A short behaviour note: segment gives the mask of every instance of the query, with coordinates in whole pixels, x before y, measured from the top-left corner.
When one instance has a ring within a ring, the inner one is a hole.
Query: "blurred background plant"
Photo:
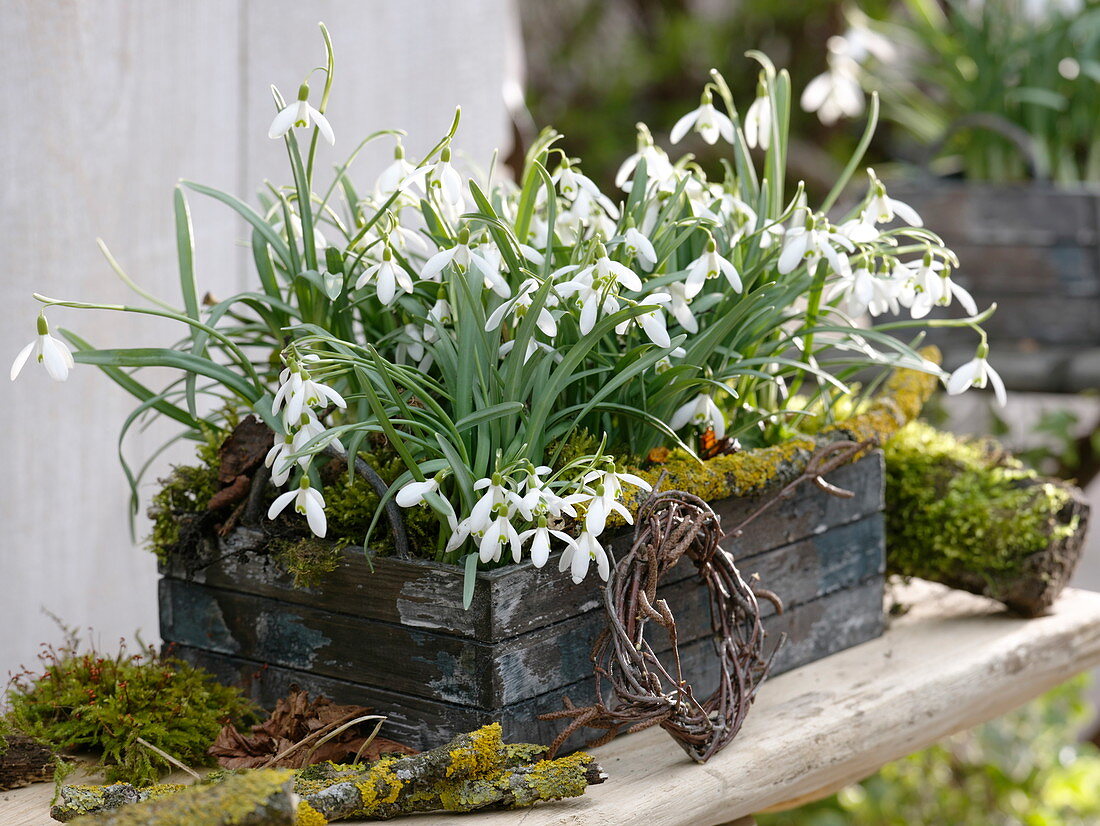
[[[847,6],[848,30],[826,42],[828,69],[817,83],[834,88],[853,83],[880,94],[883,118],[896,126],[890,146],[896,155],[921,162],[931,158],[940,174],[959,174],[969,180],[1015,181],[1038,177],[1069,185],[1100,180],[1100,4],[1095,0],[947,0],[903,0],[887,10]],[[829,121],[832,113],[809,94],[802,103]]]
[[[952,736],[933,747],[890,764],[875,775],[825,800],[789,812],[757,816],[760,826],[906,826],[910,824],[965,824],[969,826],[1009,826],[1014,824],[1076,826],[1100,821],[1100,750],[1093,743],[1076,741],[1092,713],[1085,697],[1089,678],[1080,676],[1021,709],[978,728]]]

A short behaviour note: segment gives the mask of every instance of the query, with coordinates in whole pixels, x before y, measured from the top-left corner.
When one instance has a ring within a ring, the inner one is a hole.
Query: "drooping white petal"
[[[441,250],[429,258],[421,272],[421,279],[436,281],[440,273],[447,264],[451,263],[454,258],[458,247]]]
[[[686,114],[679,119],[673,127],[670,134],[670,141],[674,144],[678,143],[687,133],[695,123],[700,114],[700,109],[696,109]]]
[[[71,361],[71,356],[66,345],[48,334],[41,337],[40,355],[44,366],[51,378],[57,381],[65,381],[68,375]]]
[[[981,359],[975,358],[956,369],[950,376],[947,382],[946,388],[949,395],[959,395],[972,386],[975,379],[981,371]]]
[[[312,488],[305,488],[300,491],[298,503],[298,507],[304,509],[309,528],[318,538],[324,538],[327,532],[327,520],[324,508],[324,501],[319,491]]]
[[[283,108],[274,118],[269,127],[268,137],[272,139],[277,139],[284,136],[293,126],[297,117],[297,101],[295,101]]]
[[[401,488],[395,496],[395,501],[399,506],[407,508],[415,506],[424,500],[425,494],[438,490],[438,483],[433,479],[422,481],[412,481]]]
[[[322,135],[330,145],[334,145],[335,140],[332,128],[325,116],[312,106],[309,106],[309,113],[316,124]]]
[[[37,339],[27,344],[17,355],[11,367],[10,374],[10,380],[15,381],[22,369],[37,344]]]
[[[275,519],[297,496],[298,490],[290,490],[280,495],[274,500],[269,508],[267,515],[268,519]]]

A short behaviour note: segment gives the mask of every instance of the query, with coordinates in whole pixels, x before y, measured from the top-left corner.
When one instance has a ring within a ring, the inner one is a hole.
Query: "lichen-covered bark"
[[[408,757],[388,757],[367,765],[316,764],[281,776],[292,783],[294,811],[298,826],[321,826],[330,821],[354,817],[389,818],[411,813],[435,811],[464,812],[485,809],[512,809],[583,794],[588,785],[602,783],[607,777],[591,757],[580,752],[557,760],[541,760],[546,747],[529,744],[502,744],[500,724],[491,724],[471,733],[460,735],[438,749]],[[197,806],[206,805],[211,791],[236,786],[231,799],[239,803],[232,816],[239,817],[249,793],[260,803],[266,793],[263,787],[250,791],[242,785],[252,777],[274,778],[272,770],[212,772],[205,785],[190,788],[165,785],[142,790],[121,783],[113,786],[67,786],[62,789],[60,803],[52,810],[55,818],[64,822],[85,813],[100,812],[104,820],[77,821],[124,826],[140,823],[161,824],[192,823],[227,824],[278,823],[282,820],[141,820],[108,818],[173,817],[180,812],[196,817]],[[151,809],[156,799],[160,810]],[[181,803],[187,797],[195,802]]]
[[[79,817],[72,821],[79,826],[236,826],[294,826],[298,818],[299,796],[293,791],[294,771],[285,769],[271,769],[231,775],[217,784],[184,787],[171,794],[163,785],[160,796]]]

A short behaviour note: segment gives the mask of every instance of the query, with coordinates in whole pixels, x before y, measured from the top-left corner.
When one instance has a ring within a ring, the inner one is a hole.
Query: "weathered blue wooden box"
[[[591,644],[605,623],[596,577],[576,587],[557,570],[554,558],[541,571],[526,563],[479,574],[473,605],[462,610],[462,570],[428,561],[375,558],[370,565],[360,549],[347,549],[341,566],[318,589],[300,590],[260,554],[247,552],[265,541],[262,532],[239,529],[219,543],[221,560],[188,578],[179,570],[166,570],[160,584],[161,637],[183,658],[210,669],[224,681],[242,683],[255,699],[268,707],[293,684],[347,702],[366,704],[389,716],[389,736],[422,748],[438,745],[456,733],[500,720],[508,739],[549,743],[562,724],[537,721],[537,714],[561,708],[563,695],[583,705],[592,700]],[[787,609],[780,617],[767,605],[765,627],[775,640],[782,631],[790,638],[776,659],[775,674],[878,636],[883,630],[884,539],[882,457],[876,453],[830,474],[832,483],[855,492],[855,497],[841,500],[808,485],[755,521],[745,537],[725,541],[744,577],[759,574],[763,585],[781,596]],[[707,594],[687,559],[668,576],[661,590],[677,620],[686,675],[698,691],[709,691],[715,676]],[[727,499],[712,504],[727,526],[735,525],[759,503],[750,499]],[[611,544],[621,552],[630,542],[626,536]]]

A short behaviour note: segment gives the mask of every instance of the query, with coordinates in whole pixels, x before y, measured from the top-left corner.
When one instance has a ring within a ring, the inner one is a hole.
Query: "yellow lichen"
[[[537,800],[554,800],[580,796],[585,793],[588,783],[585,774],[592,758],[584,752],[575,752],[574,754],[554,760],[543,760],[536,764],[529,770],[531,801],[517,799],[517,806],[533,805]]]
[[[478,775],[498,768],[504,753],[501,725],[493,722],[469,734],[467,743],[449,753],[451,759],[444,776],[470,777]]]
[[[315,809],[306,801],[302,800],[299,804],[297,812],[296,822],[296,826],[326,826],[328,821],[322,814]]]
[[[394,803],[397,799],[404,784],[393,770],[392,766],[396,762],[396,758],[383,758],[370,766],[363,779],[355,783],[362,800],[361,814],[368,816],[373,808]]]
[[[813,437],[795,438],[779,444],[717,457],[701,462],[682,449],[669,452],[665,462],[648,468],[629,469],[655,486],[663,474],[662,490],[685,490],[709,501],[730,497],[742,497],[758,495],[796,478],[819,447],[842,440],[869,441],[872,448],[883,445],[898,430],[918,415],[924,403],[934,390],[938,381],[937,376],[908,369],[900,369],[893,372],[882,390],[864,411],[822,431]],[[932,346],[921,350],[921,355],[935,364],[940,360],[939,351]],[[627,506],[637,508],[647,495],[637,490]],[[608,524],[622,524],[622,518],[613,514]]]

